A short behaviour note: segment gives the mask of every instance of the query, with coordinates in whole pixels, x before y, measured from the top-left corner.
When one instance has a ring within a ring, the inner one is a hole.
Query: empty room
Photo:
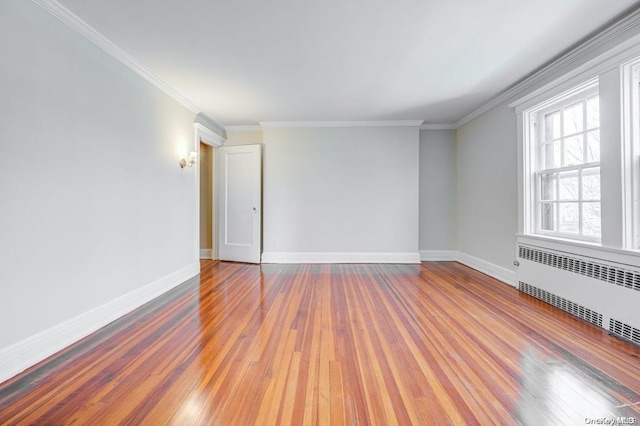
[[[371,425],[631,425],[640,423],[640,2],[628,0],[497,0],[301,1],[1,0],[0,11],[0,424]]]

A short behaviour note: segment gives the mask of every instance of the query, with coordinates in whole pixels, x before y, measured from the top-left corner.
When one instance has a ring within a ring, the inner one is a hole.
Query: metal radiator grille
[[[519,290],[534,297],[552,305],[569,313],[585,320],[602,328],[602,314],[598,313],[573,302],[526,283],[519,281]]]
[[[522,246],[519,246],[519,258],[527,260],[590,277],[596,279],[638,291],[640,291],[640,274],[632,271],[607,265],[581,259],[577,257],[568,256]]]
[[[626,340],[628,340],[640,346],[640,330],[622,322],[611,318],[609,325],[609,331],[614,334]]]

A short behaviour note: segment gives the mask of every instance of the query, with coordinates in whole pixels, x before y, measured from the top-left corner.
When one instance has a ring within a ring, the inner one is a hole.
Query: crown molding
[[[259,132],[263,130],[262,126],[225,126],[226,131],[245,132]]]
[[[212,132],[217,133],[220,137],[225,138],[225,131],[226,127],[220,122],[216,120],[212,119],[200,112],[196,116],[194,120],[194,124],[199,124],[205,127]]]
[[[640,33],[596,57],[580,65],[556,79],[534,90],[528,92],[522,97],[508,104],[509,107],[515,108],[516,113],[520,113],[525,110],[532,107],[542,107],[541,102],[550,104],[555,97],[562,92],[562,96],[569,95],[569,93],[579,91],[592,84],[597,84],[598,76],[612,69],[619,68],[621,64],[632,60],[636,58],[640,55]]]
[[[61,4],[54,0],[31,0],[72,29],[84,37],[129,68],[182,105],[194,113],[204,116],[201,109],[196,105],[190,101],[179,92],[152,72],[147,69],[133,57],[119,47]],[[224,131],[224,125],[216,120],[206,117],[208,121],[216,123],[215,127],[220,128]]]
[[[295,127],[299,128],[316,127],[334,128],[353,127],[419,127],[423,122],[423,120],[394,120],[392,121],[316,121],[294,122],[260,122],[260,124],[263,128],[286,127]]]
[[[490,101],[455,123],[456,129],[461,127],[478,117],[499,105],[515,97],[524,96],[524,92],[531,89],[536,85],[563,68],[575,63],[607,43],[615,39],[636,26],[640,25],[640,7],[630,13],[563,55],[544,66],[540,69],[497,96]]]
[[[453,124],[423,124],[420,126],[420,130],[454,130],[456,129],[456,125],[452,123]]]

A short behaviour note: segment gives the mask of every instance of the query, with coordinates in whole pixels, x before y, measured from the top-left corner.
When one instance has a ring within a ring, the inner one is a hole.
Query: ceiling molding
[[[423,124],[420,126],[420,130],[455,130],[456,128],[456,124],[451,123],[453,124]]]
[[[456,129],[461,127],[478,117],[499,105],[519,95],[523,96],[525,91],[529,90],[534,86],[563,68],[575,63],[602,46],[628,31],[632,28],[640,24],[640,8],[638,8],[627,15],[555,60],[544,66],[536,72],[517,83],[490,101],[455,123]]]
[[[634,60],[640,55],[640,34],[630,38],[611,49],[564,74],[560,77],[534,90],[527,93],[522,97],[512,102],[508,106],[514,108],[517,114],[532,107],[538,107],[541,105],[537,105],[551,97],[555,97],[560,93],[566,94],[566,91],[576,91],[594,82],[597,84],[598,76],[613,69],[619,68],[621,64]]]
[[[295,122],[260,122],[260,125],[264,128],[293,128],[309,128],[316,127],[333,128],[356,127],[419,127],[423,122],[423,120],[395,120],[391,121],[317,121]]]
[[[54,0],[31,0],[57,18],[69,27],[87,39],[132,70],[159,89],[171,97],[179,103],[194,113],[202,115],[202,110],[167,83],[151,72],[135,59],[72,12],[61,4]],[[224,131],[224,125],[216,120],[206,117],[209,122],[216,123],[216,127]]]
[[[226,131],[245,132],[259,132],[263,130],[262,126],[225,126]]]

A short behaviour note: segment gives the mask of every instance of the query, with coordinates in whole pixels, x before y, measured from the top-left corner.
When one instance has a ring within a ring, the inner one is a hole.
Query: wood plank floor
[[[455,262],[433,262],[420,265],[255,265],[204,261],[200,278],[188,282],[0,386],[0,424],[221,424],[226,425],[301,424],[456,424],[585,424],[586,419],[630,417],[640,422],[640,348],[608,335],[605,331]]]

